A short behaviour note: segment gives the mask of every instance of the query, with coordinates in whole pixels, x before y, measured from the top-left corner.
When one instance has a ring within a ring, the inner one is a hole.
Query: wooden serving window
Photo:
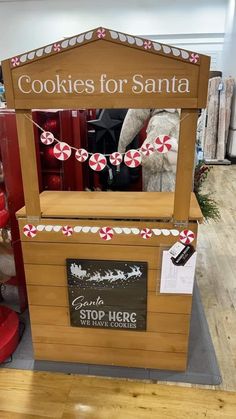
[[[98,28],[9,59],[2,62],[7,102],[8,107],[16,110],[17,124],[25,201],[25,214],[28,219],[39,219],[43,217],[75,218],[82,217],[139,218],[170,219],[176,222],[202,218],[197,208],[194,196],[191,197],[198,109],[205,107],[207,91],[209,66],[209,57],[103,28]],[[56,109],[97,108],[181,108],[181,116],[175,193],[156,193],[154,202],[157,211],[151,211],[152,216],[145,211],[146,192],[135,192],[120,196],[111,192],[102,194],[79,192],[50,192],[39,194],[33,128],[31,120],[31,109]],[[134,199],[140,199],[139,214],[135,214]],[[117,202],[122,200],[123,210],[117,211]],[[92,211],[85,210],[93,199]],[[110,211],[104,212],[106,201]]]

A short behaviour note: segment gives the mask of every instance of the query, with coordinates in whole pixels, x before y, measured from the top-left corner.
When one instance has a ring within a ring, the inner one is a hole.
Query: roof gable
[[[8,107],[19,109],[46,108],[131,108],[200,108],[205,106],[207,90],[209,65],[209,57],[137,37],[102,28],[95,29],[9,59],[2,62],[4,79]]]
[[[109,41],[135,48],[156,54],[171,57],[178,60],[198,65],[200,64],[201,56],[200,54],[194,52],[163,44],[136,36],[131,35],[104,28],[98,28],[91,30],[53,43],[10,58],[11,67],[15,67],[24,65],[35,60],[40,60],[41,58],[60,53],[66,50],[90,43],[98,40]]]

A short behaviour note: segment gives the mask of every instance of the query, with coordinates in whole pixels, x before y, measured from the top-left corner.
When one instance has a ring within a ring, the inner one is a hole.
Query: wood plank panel
[[[159,269],[159,250],[157,247],[131,246],[115,246],[111,245],[108,247],[102,244],[98,245],[93,245],[85,244],[81,245],[71,244],[60,244],[54,243],[53,245],[49,243],[34,243],[26,242],[21,244],[25,263],[40,265],[42,263],[52,265],[65,265],[66,258],[76,258],[96,260],[109,260],[132,261],[147,261],[149,269]]]
[[[178,232],[182,232],[183,228],[176,228],[172,223],[168,223],[136,221],[132,221],[100,220],[73,220],[67,219],[63,220],[47,219],[42,219],[39,224],[46,226],[53,231],[39,230],[34,238],[25,237],[23,230],[26,223],[26,219],[19,219],[19,224],[21,239],[24,242],[31,242],[80,243],[103,244],[108,246],[113,245],[117,245],[154,246],[172,246],[178,239]],[[99,229],[105,226],[125,228],[140,230],[138,234],[127,234],[123,233],[119,234],[114,231],[114,235],[111,242],[102,240],[99,234]],[[75,232],[69,237],[64,235],[61,230],[56,232],[52,230],[54,226],[60,227],[68,225],[72,227],[78,226],[87,228],[85,231]],[[140,233],[143,228],[155,229],[158,236],[153,232],[152,237],[147,240],[143,239]],[[196,234],[197,234],[197,222],[189,224],[188,228]],[[96,233],[88,232],[87,229],[94,226],[98,229]],[[192,245],[196,245],[194,241]]]
[[[185,370],[186,367],[187,357],[185,353],[148,351],[128,349],[117,349],[111,348],[102,350],[98,347],[93,347],[72,345],[37,343],[35,341],[34,346],[35,359],[40,360],[47,360],[71,362],[77,362],[93,364],[110,365],[136,367],[166,369],[180,371]]]
[[[157,294],[154,292],[149,292],[147,298],[147,311],[151,313],[165,312],[170,313],[175,313],[188,314],[191,312],[192,296],[190,295],[162,294]],[[28,285],[27,287],[29,303],[32,305],[39,305],[63,307],[68,307],[68,292],[67,287],[56,287],[46,286]]]
[[[139,349],[144,350],[170,352],[181,352],[186,353],[188,344],[188,335],[180,334],[159,333],[147,332],[137,332],[125,330],[121,330],[87,329],[71,327],[38,325],[34,325],[32,329],[33,343],[44,343],[86,346],[104,348]]]
[[[147,317],[147,330],[155,332],[175,333],[182,334],[188,334],[189,328],[190,315],[186,314],[166,313],[152,313],[152,315]],[[34,328],[35,325],[45,325],[66,326],[70,326],[69,311],[67,307],[47,306],[38,306],[30,305],[30,312],[31,324]]]
[[[70,218],[78,219],[82,218],[111,219],[137,219],[139,220],[144,219],[149,220],[172,219],[174,208],[174,192],[89,192],[67,191],[45,191],[40,194],[40,202],[43,218]],[[202,214],[194,193],[192,193],[191,198],[190,213],[189,218],[193,220],[202,220]],[[16,213],[18,218],[27,216],[24,207]]]
[[[41,265],[25,264],[25,268],[26,282],[29,285],[48,286],[67,287],[67,282],[66,267],[58,265]],[[160,283],[160,270],[148,270],[148,291],[159,291]]]

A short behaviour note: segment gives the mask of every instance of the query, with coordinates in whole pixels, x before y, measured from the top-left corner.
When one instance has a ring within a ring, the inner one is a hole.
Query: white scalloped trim
[[[82,226],[75,226],[74,228],[74,232],[78,233],[82,230]]]
[[[18,57],[12,57],[19,59],[19,63],[24,63],[29,60],[30,61],[36,57],[40,57],[44,54],[49,54],[52,52],[60,52],[60,48],[57,50],[53,49],[54,43],[43,48],[38,49],[22,55]],[[64,40],[56,44],[63,49],[77,45],[87,41],[91,39],[95,31],[88,31],[88,32]],[[159,44],[158,42],[151,42],[155,51],[161,51],[165,53],[163,54],[168,54],[172,53],[175,57],[181,57],[186,60],[189,59],[190,54],[184,50],[180,50],[177,48],[166,45]],[[112,39],[118,39],[122,42],[126,42],[132,45],[136,45],[140,47],[144,45],[145,40],[141,38],[136,37],[122,33],[111,30],[109,30],[110,35]],[[148,42],[148,40],[145,41]]]
[[[46,225],[45,227],[45,231],[49,232],[53,230],[53,226],[51,225]]]
[[[36,227],[37,231],[43,231],[45,227],[45,225],[39,225]]]
[[[62,229],[62,226],[56,225],[57,226],[53,226],[53,231],[58,232]]]
[[[90,231],[90,227],[89,226],[86,226],[82,227],[82,232],[84,233],[88,233]]]

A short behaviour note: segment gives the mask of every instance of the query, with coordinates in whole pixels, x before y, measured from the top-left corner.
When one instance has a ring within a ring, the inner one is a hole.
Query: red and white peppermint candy
[[[71,147],[66,143],[64,142],[60,142],[56,144],[53,149],[53,153],[56,158],[62,161],[64,161],[68,159],[71,155],[72,149],[71,151]]]
[[[152,47],[152,42],[149,40],[145,40],[143,46],[144,44],[144,47],[147,51],[147,49],[151,49]]]
[[[11,62],[13,67],[21,65],[20,64],[20,62],[18,57],[15,57],[11,59]]]
[[[133,149],[126,152],[124,158],[124,162],[127,166],[131,168],[135,168],[139,166],[140,165],[142,160],[140,152],[137,150],[133,150]]]
[[[47,131],[45,131],[41,134],[40,138],[42,143],[46,145],[49,145],[53,143],[54,141],[54,136],[51,132]]]
[[[85,149],[81,148],[77,150],[75,154],[75,157],[79,162],[83,162],[87,160],[88,158],[88,153]]]
[[[61,48],[60,44],[56,43],[54,45],[53,43],[53,48],[54,52],[60,52]]]
[[[122,154],[118,152],[113,152],[110,156],[109,161],[110,159],[110,163],[116,166],[118,166],[122,161]]]
[[[104,28],[101,28],[97,30],[97,37],[101,39],[102,37],[103,39],[106,35],[106,32]]]
[[[143,154],[146,156],[150,156],[154,151],[155,150],[153,144],[149,143],[145,143],[147,144],[143,144],[140,150],[142,153]]]
[[[197,63],[199,59],[199,55],[197,54],[192,53],[190,56],[190,57],[189,61],[193,63]]]
[[[35,226],[31,224],[28,224],[23,227],[23,232],[26,237],[31,238],[35,237],[37,233],[37,230]]]
[[[141,235],[143,239],[148,239],[152,237],[152,230],[148,228],[145,228],[141,230],[140,235]]]
[[[195,238],[195,233],[190,230],[188,230],[186,229],[179,233],[179,240],[184,244],[190,244]]]
[[[157,137],[155,141],[155,146],[156,150],[160,153],[166,153],[171,150],[172,146],[172,142],[170,137],[167,135],[162,135],[158,137]]]
[[[100,153],[96,153],[92,155],[89,160],[89,164],[90,168],[94,170],[95,171],[101,171],[106,167],[107,163],[106,157],[102,154]]]
[[[70,236],[73,234],[73,228],[70,226],[63,226],[62,231],[62,232],[64,235],[69,237]]]
[[[114,232],[112,228],[108,227],[104,227],[99,230],[99,234],[102,239],[107,241],[112,239],[113,238]]]

